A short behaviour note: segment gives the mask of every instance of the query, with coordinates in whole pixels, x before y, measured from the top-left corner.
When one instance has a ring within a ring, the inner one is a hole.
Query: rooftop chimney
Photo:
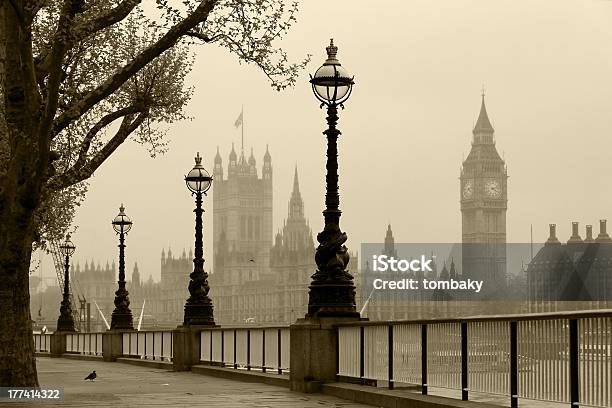
[[[596,240],[598,242],[612,242],[612,240],[606,231],[606,224],[607,220],[603,219],[601,220],[600,221],[600,232]]]
[[[568,245],[570,243],[581,243],[583,242],[580,236],[578,231],[579,227],[579,223],[577,222],[572,222],[572,235],[568,241]]]
[[[585,242],[594,242],[592,231],[592,225],[586,225],[586,235]]]
[[[551,224],[549,225],[550,229],[550,234],[546,244],[560,244],[560,243],[556,236],[556,224]]]

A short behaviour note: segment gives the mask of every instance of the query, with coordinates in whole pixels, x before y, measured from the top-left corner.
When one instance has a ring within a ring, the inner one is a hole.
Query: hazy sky
[[[135,224],[127,239],[128,274],[137,260],[142,276],[160,279],[160,249],[170,246],[176,255],[193,246],[194,202],[182,179],[191,168],[196,150],[204,156],[204,165],[212,172],[212,161],[218,145],[226,167],[232,141],[240,146],[240,130],[233,127],[242,103],[245,107],[245,146],[254,150],[260,175],[266,143],[270,148],[274,173],[274,232],[282,225],[292,185],[293,169],[297,162],[305,210],[315,234],[322,229],[325,180],[325,116],[311,92],[308,77],[324,60],[329,38],[334,37],[341,63],[355,76],[355,90],[340,115],[340,173],[342,228],[349,234],[348,248],[358,250],[361,242],[382,241],[387,223],[391,223],[397,242],[458,242],[461,238],[458,177],[462,158],[470,150],[471,130],[479,112],[481,87],[485,86],[488,113],[496,131],[497,148],[508,164],[508,242],[528,242],[531,223],[536,241],[546,238],[549,223],[558,223],[558,237],[563,241],[570,237],[570,221],[580,221],[582,237],[585,224],[612,217],[612,191],[607,180],[612,171],[612,0],[387,0],[375,3],[363,0],[302,0],[297,23],[281,44],[296,60],[313,53],[313,60],[294,88],[277,93],[255,67],[240,65],[232,55],[214,45],[200,47],[190,82],[196,89],[188,110],[195,120],[172,125],[170,151],[164,156],[151,160],[143,148],[133,143],[126,144],[94,175],[87,200],[78,212],[75,261],[94,260],[103,264],[117,258],[117,239],[110,224],[122,201]],[[212,261],[212,197],[205,199],[205,259]],[[45,262],[45,274],[52,276],[50,264]]]

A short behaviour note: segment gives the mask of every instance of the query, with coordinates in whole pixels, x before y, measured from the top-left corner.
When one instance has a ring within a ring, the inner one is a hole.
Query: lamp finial
[[[326,49],[328,57],[327,63],[333,62],[337,62],[337,58],[336,57],[338,49],[338,47],[334,45],[333,41],[333,37],[331,40],[330,38],[330,44]]]

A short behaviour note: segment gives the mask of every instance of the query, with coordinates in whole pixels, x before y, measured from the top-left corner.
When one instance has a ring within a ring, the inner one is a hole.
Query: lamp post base
[[[184,326],[196,325],[215,326],[213,311],[213,304],[194,304],[186,303],[184,307]]]
[[[58,318],[57,327],[57,331],[70,332],[76,332],[74,322],[72,316],[61,316]]]
[[[130,311],[126,312],[119,311],[115,309],[112,314],[111,325],[112,330],[134,330],[133,323],[133,317]]]
[[[61,303],[60,311],[60,315],[57,322],[57,331],[76,332],[75,327],[69,296],[65,292],[64,297]]]
[[[356,311],[355,298],[355,289],[354,285],[345,283],[323,283],[317,284],[313,282],[309,288],[309,301],[307,317],[358,317],[361,315]]]

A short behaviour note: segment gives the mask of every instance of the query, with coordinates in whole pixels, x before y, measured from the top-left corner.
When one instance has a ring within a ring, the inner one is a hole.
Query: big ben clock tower
[[[483,288],[489,293],[503,289],[506,284],[506,222],[507,200],[507,171],[505,163],[498,153],[495,146],[494,131],[486,111],[485,100],[483,92],[480,112],[474,129],[471,149],[467,158],[463,161],[460,177],[460,198],[462,218],[462,273],[465,278],[484,280]]]

